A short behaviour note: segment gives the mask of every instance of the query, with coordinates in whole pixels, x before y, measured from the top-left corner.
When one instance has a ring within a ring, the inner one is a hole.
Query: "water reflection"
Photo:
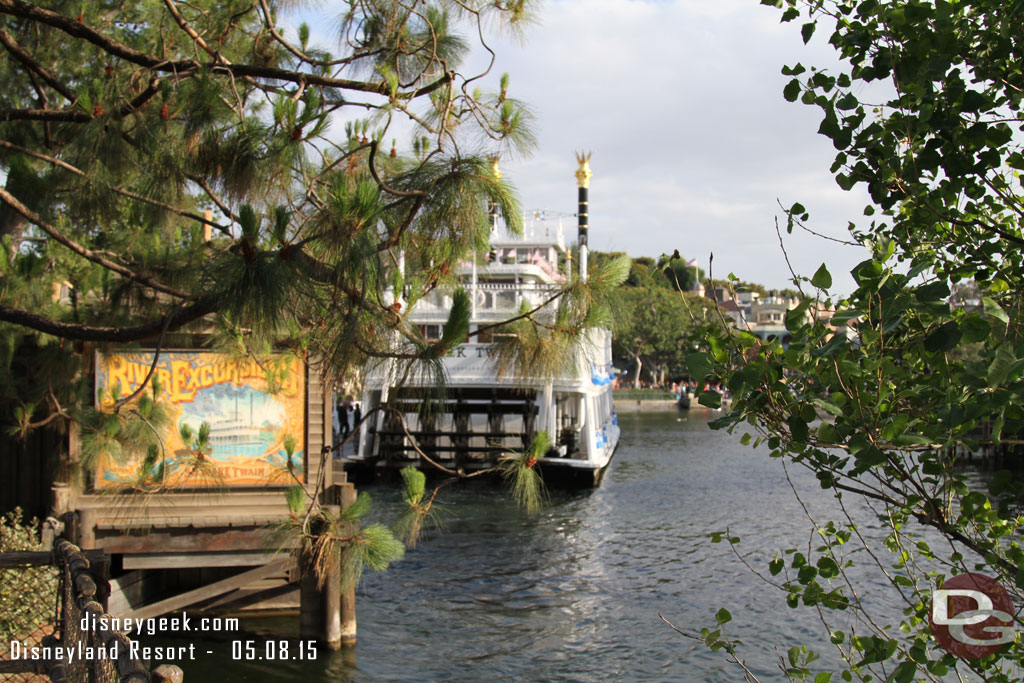
[[[354,651],[322,656],[318,661],[272,666],[231,667],[233,680],[265,680],[271,669],[276,677],[336,681],[419,680],[479,681],[483,680],[578,681],[621,680],[735,681],[742,673],[723,656],[673,632],[658,617],[659,611],[688,632],[713,624],[715,611],[724,606],[734,614],[729,633],[747,643],[743,656],[762,680],[783,680],[776,663],[791,645],[806,642],[827,654],[831,652],[816,611],[788,609],[782,592],[768,586],[739,561],[727,543],[710,544],[708,533],[727,530],[743,539],[738,548],[761,572],[780,549],[808,545],[812,528],[802,505],[794,497],[781,462],[739,444],[739,436],[710,431],[700,414],[642,414],[620,415],[624,436],[608,477],[598,490],[577,493],[553,492],[548,506],[535,517],[520,513],[497,486],[451,485],[441,495],[444,529],[428,532],[417,547],[385,574],[367,575],[358,592],[359,645]],[[807,471],[791,468],[789,474],[812,516],[840,518],[833,499]],[[382,521],[393,518],[402,501],[392,488],[374,487],[375,513]],[[868,578],[868,592],[882,612],[897,618],[901,605]],[[879,540],[887,531],[864,510],[858,510],[864,532]],[[270,624],[297,633],[294,620]]]
[[[778,464],[739,445],[736,437],[709,431],[701,418],[678,420],[676,414],[640,414],[621,417],[625,435],[612,469],[601,488],[590,493],[554,493],[549,508],[535,519],[519,513],[496,491],[461,486],[450,494],[450,520],[443,534],[433,535],[389,574],[369,577],[360,592],[360,669],[349,672],[355,679],[403,677],[407,671],[456,680],[473,680],[482,675],[537,680],[597,680],[628,679],[734,680],[737,673],[722,657],[678,636],[657,618],[660,611],[691,631],[712,623],[714,611],[725,604],[737,614],[737,625],[756,634],[753,655],[767,654],[756,664],[762,673],[773,674],[776,648],[786,648],[793,638],[817,636],[815,624],[802,624],[787,611],[778,593],[768,591],[735,558],[725,545],[709,545],[707,533],[728,528],[745,537],[744,545],[768,560],[780,543],[791,543],[794,524],[804,536],[806,525]],[[766,628],[749,625],[782,609]],[[395,494],[375,491],[389,506]],[[399,656],[382,662],[389,648]]]

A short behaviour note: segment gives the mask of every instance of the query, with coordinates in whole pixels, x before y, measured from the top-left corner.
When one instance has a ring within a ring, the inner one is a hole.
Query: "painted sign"
[[[221,354],[198,351],[161,352],[154,373],[158,390],[155,397],[165,418],[157,427],[160,445],[160,482],[165,486],[245,486],[296,483],[291,474],[305,480],[305,368],[301,359],[280,357],[262,363],[252,359],[237,359]],[[109,410],[118,398],[128,396],[144,382],[153,365],[154,353],[149,351],[96,352],[96,387],[100,410]],[[95,479],[97,487],[111,487],[137,481],[146,453],[136,453],[119,462],[109,457],[99,460]]]

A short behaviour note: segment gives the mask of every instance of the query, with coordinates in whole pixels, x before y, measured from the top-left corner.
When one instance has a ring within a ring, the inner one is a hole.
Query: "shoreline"
[[[659,412],[714,412],[716,409],[701,405],[694,400],[691,401],[691,406],[686,409],[678,408],[676,399],[614,399],[613,406],[616,413]]]
[[[616,412],[621,413],[632,412],[655,411],[671,411],[678,410],[676,399],[641,399],[615,398],[613,401],[613,406]]]

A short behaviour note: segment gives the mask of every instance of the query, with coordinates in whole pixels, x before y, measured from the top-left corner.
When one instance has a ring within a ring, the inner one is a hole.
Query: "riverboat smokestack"
[[[590,169],[589,162],[592,152],[588,152],[584,155],[581,151],[576,154],[579,166],[575,174],[578,186],[578,239],[579,255],[578,264],[580,280],[585,282],[587,280],[588,256],[589,183],[593,174]]]

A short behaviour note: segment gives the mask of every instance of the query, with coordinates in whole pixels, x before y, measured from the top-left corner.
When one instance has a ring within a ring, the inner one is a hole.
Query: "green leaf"
[[[842,417],[844,414],[843,410],[833,402],[820,398],[813,398],[812,402],[820,408],[830,414],[836,417]]]
[[[924,341],[924,345],[925,349],[931,352],[946,352],[956,347],[959,343],[962,337],[962,333],[959,327],[955,321],[949,321],[940,326],[929,334]]]
[[[803,301],[795,308],[787,310],[784,316],[784,323],[787,330],[791,332],[795,332],[801,328],[807,320],[807,311],[810,305],[811,301],[808,299]]]
[[[914,675],[917,671],[917,665],[912,661],[906,661],[897,666],[891,675],[889,679],[895,683],[909,683],[914,680]]]
[[[353,544],[355,550],[361,557],[363,564],[375,571],[384,571],[389,564],[403,558],[405,551],[405,547],[394,535],[391,530],[380,524],[372,524],[363,529],[358,536],[359,542]]]
[[[960,324],[963,335],[963,339],[965,343],[973,343],[983,341],[988,338],[992,330],[991,324],[977,313],[971,313],[963,316],[960,320]]]
[[[801,35],[805,44],[808,43],[811,38],[812,37],[816,27],[816,22],[810,22],[804,24],[801,29]]]
[[[827,289],[831,287],[833,282],[832,277],[825,264],[822,264],[815,273],[811,280],[812,285],[820,289]]]
[[[715,617],[718,625],[723,625],[727,623],[732,620],[730,612],[724,608],[720,608],[716,613]]]
[[[859,103],[859,101],[853,93],[848,92],[842,97],[837,100],[836,105],[837,109],[845,111],[854,109]]]
[[[802,443],[806,443],[809,435],[808,424],[799,415],[793,414],[787,420],[793,440]]]
[[[982,300],[984,312],[989,315],[1004,323],[1009,323],[1009,317],[1000,305],[992,299],[988,297],[983,297]]]
[[[686,355],[686,363],[691,378],[699,382],[703,382],[704,378],[710,374],[713,366],[709,355],[705,352],[694,352]]]
[[[836,311],[836,312],[831,319],[831,323],[834,325],[844,324],[850,321],[861,317],[865,315],[864,311],[856,309],[842,309]]]
[[[414,466],[406,466],[400,472],[404,483],[403,492],[403,498],[407,504],[414,506],[420,503],[425,493],[426,479],[426,475]]]
[[[794,78],[784,87],[783,95],[787,102],[795,102],[800,95],[801,87],[800,81],[796,78]]]
[[[722,396],[719,392],[712,390],[705,390],[700,395],[698,401],[700,405],[715,409],[721,408]]]
[[[372,499],[369,493],[365,491],[361,491],[354,502],[342,511],[340,516],[343,521],[348,521],[360,519],[368,513],[372,506]]]
[[[920,301],[925,302],[942,300],[949,296],[950,292],[949,288],[945,282],[937,281],[919,287],[914,290],[915,297]]]
[[[469,333],[471,306],[469,296],[464,288],[460,287],[453,292],[452,299],[452,305],[448,319],[444,326],[440,346],[445,349],[450,349],[465,341]]]
[[[259,221],[252,206],[248,204],[244,204],[240,207],[238,220],[240,225],[243,237],[252,245],[256,244],[258,237]]]
[[[602,265],[595,276],[610,286],[615,287],[622,285],[629,276],[632,265],[632,259],[624,255],[610,259]]]
[[[863,470],[880,465],[886,462],[885,454],[879,449],[873,446],[870,446],[863,449],[856,454],[855,459],[859,469]]]
[[[992,362],[989,364],[987,378],[988,386],[993,387],[1000,386],[1006,381],[1018,359],[1016,357],[1010,344],[1005,342],[997,348]]]

